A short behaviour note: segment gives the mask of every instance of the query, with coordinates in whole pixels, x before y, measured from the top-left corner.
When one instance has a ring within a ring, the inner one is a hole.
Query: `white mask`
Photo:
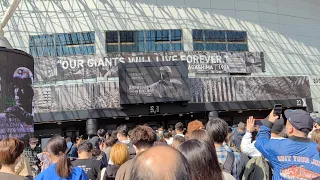
[[[30,144],[30,146],[33,150],[36,146],[36,144]]]

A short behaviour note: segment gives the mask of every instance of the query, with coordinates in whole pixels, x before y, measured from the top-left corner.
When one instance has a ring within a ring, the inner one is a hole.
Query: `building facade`
[[[26,0],[21,2],[13,17],[5,29],[5,35],[13,47],[29,53],[35,58],[35,123],[67,121],[76,121],[92,118],[115,118],[134,116],[138,117],[150,115],[150,108],[160,108],[159,114],[182,114],[191,112],[243,110],[254,109],[258,110],[272,108],[274,103],[281,103],[286,107],[305,107],[312,112],[320,111],[320,53],[320,31],[319,12],[320,2],[313,0],[208,0],[195,1],[191,0],[61,0]],[[120,104],[117,62],[165,61],[186,60],[189,64],[189,71],[191,100],[188,105],[178,105],[170,104],[158,106],[141,105],[124,108]],[[0,3],[0,15],[4,13],[11,1],[5,0]]]

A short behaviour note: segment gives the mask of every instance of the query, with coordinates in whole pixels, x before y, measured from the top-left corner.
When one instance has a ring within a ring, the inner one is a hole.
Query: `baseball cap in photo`
[[[284,111],[284,113],[287,119],[294,128],[300,131],[305,133],[309,133],[313,128],[313,122],[314,122],[312,118],[309,113],[303,110],[299,109],[295,110],[291,109],[288,109]]]

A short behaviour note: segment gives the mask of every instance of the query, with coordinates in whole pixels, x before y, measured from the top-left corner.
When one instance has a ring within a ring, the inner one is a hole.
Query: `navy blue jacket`
[[[270,139],[271,135],[271,128],[274,124],[268,121],[265,125],[261,126],[256,139],[255,146],[261,153],[265,157],[270,161],[274,169],[273,180],[288,179],[312,179],[320,176],[320,161],[319,152],[317,149],[317,144],[310,141],[311,139],[292,136],[287,139]]]

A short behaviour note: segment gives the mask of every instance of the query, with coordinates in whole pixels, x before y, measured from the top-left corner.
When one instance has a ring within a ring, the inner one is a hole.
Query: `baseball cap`
[[[316,117],[315,119],[314,117],[314,122],[318,124],[319,126],[320,124],[320,117]]]
[[[314,122],[312,118],[309,114],[309,113],[303,110],[299,109],[295,110],[291,109],[288,109],[284,111],[284,113],[287,119],[292,125],[294,128],[300,131],[305,133],[309,133],[313,128],[313,122]]]
[[[273,133],[277,133],[277,134],[281,133],[284,127],[284,120],[283,118],[279,118],[273,125],[271,129],[272,134]],[[261,123],[265,124],[266,121],[268,121],[269,116]]]

